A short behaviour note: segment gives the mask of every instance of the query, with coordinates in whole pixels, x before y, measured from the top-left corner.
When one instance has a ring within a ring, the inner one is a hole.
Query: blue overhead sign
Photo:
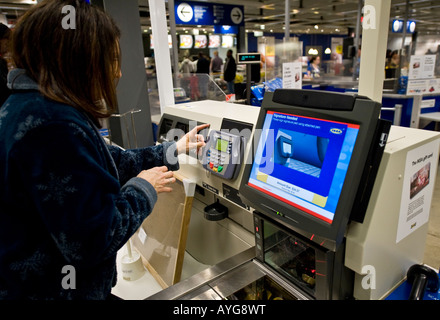
[[[244,26],[244,6],[210,3],[205,2],[183,1],[175,1],[175,14],[176,24],[201,25],[219,25],[240,26]]]
[[[238,34],[238,28],[237,26],[221,25],[214,25],[214,33],[217,34]]]
[[[403,30],[404,21],[395,19],[397,20],[393,20],[392,27],[392,32],[397,33],[402,33],[404,29]],[[406,32],[411,34],[415,32],[416,24],[416,22],[414,21],[409,20],[408,22],[407,20],[407,28]]]

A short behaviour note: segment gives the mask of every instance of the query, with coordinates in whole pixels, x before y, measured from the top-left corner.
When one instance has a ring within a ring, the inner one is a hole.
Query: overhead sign
[[[392,27],[392,32],[397,33],[402,33],[403,31],[404,21],[395,19],[397,20],[393,20]],[[408,22],[407,20],[407,27],[406,32],[411,34],[415,32],[416,24],[416,22],[414,21],[409,20]]]
[[[238,26],[217,25],[216,25],[214,27],[214,33],[217,34],[237,34],[238,32]]]
[[[175,1],[175,10],[176,24],[201,25],[219,25],[240,26],[244,26],[244,7],[239,5],[234,5],[189,1]]]
[[[192,20],[194,16],[194,13],[192,8],[189,4],[185,3],[182,3],[177,6],[177,17],[182,21],[186,23]]]

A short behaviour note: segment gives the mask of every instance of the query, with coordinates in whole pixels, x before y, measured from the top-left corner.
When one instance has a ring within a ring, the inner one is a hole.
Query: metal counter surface
[[[191,277],[161,291],[147,298],[147,300],[172,300],[181,298],[206,285],[210,281],[217,279],[231,270],[248,262],[255,257],[255,247],[252,247],[220,263],[200,272]]]
[[[303,292],[273,270],[267,267],[262,263],[255,259],[255,247],[252,247],[234,256],[187,279],[161,291],[156,294],[149,297],[145,300],[223,300],[255,281],[263,277],[267,276],[284,290],[289,295],[300,300],[307,300],[314,299]]]

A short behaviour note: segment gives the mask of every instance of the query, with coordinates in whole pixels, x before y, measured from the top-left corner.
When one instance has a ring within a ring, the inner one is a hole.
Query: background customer
[[[235,82],[236,72],[237,69],[235,60],[233,56],[233,52],[230,48],[227,52],[227,57],[225,62],[224,71],[224,79],[227,83],[227,86],[229,93],[234,94],[235,92],[234,86]]]

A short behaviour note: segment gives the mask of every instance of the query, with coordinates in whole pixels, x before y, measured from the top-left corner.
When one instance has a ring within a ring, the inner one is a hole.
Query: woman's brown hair
[[[114,81],[120,70],[120,56],[119,45],[120,31],[112,18],[101,9],[87,3],[83,0],[45,0],[31,8],[21,17],[12,33],[12,56],[17,67],[25,69],[28,75],[38,83],[42,94],[50,99],[82,109],[92,116],[97,124],[100,118],[105,118],[111,115],[117,108],[116,90]],[[66,28],[66,23],[62,23],[67,14],[62,12],[63,7],[69,5],[74,7],[75,21],[70,21],[69,27],[74,25],[74,29]]]

